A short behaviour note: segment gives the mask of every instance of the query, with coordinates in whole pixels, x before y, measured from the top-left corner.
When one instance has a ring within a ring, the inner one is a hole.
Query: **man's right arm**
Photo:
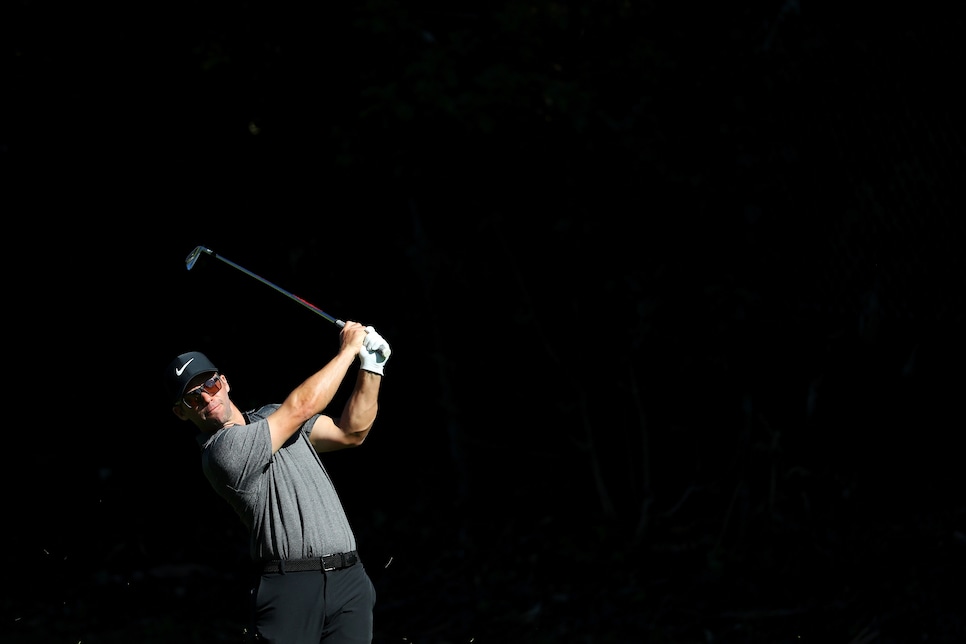
[[[358,354],[367,332],[364,326],[356,322],[347,321],[340,333],[340,348],[336,356],[321,369],[303,382],[290,393],[276,411],[267,418],[271,435],[273,453],[280,449],[299,428],[303,423],[326,408],[335,396],[345,376]]]

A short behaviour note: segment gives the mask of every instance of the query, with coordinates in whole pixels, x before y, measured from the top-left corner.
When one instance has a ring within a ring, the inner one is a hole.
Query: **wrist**
[[[372,364],[367,364],[363,363],[365,364],[360,365],[360,370],[380,377],[384,377],[384,366],[381,364],[374,365]]]

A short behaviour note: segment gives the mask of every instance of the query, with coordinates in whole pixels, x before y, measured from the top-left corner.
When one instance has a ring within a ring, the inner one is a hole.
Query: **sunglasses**
[[[210,396],[213,396],[222,389],[223,382],[217,373],[198,387],[184,394],[182,400],[185,405],[190,408],[196,410],[200,409],[206,406],[202,393],[206,393]]]

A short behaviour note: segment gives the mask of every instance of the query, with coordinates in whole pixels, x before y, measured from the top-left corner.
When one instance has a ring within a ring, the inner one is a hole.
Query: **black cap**
[[[188,384],[195,376],[205,373],[213,373],[218,371],[217,367],[201,352],[187,352],[180,355],[171,362],[164,373],[165,388],[170,398],[175,404],[181,399]]]

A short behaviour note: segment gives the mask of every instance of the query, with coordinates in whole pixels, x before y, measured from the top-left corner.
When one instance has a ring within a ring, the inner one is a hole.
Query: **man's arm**
[[[371,326],[366,326],[367,333],[359,352],[360,365],[354,388],[344,408],[341,416],[335,419],[322,415],[311,428],[310,439],[315,449],[320,453],[359,445],[364,441],[374,422],[378,409],[378,395],[386,363],[391,354],[391,348],[382,336]]]
[[[359,445],[364,441],[375,420],[378,409],[378,397],[382,376],[360,369],[357,376],[355,386],[343,409],[342,416],[335,418],[323,415],[318,418],[311,431],[310,439],[316,450],[321,453]]]
[[[320,370],[307,379],[288,395],[278,409],[267,418],[271,434],[273,454],[298,430],[303,423],[326,408],[337,392],[348,370],[357,356],[367,333],[366,328],[359,323],[347,321],[340,333],[340,348],[336,356]],[[323,422],[324,418],[320,418],[316,425]],[[360,387],[357,380],[356,391]]]

